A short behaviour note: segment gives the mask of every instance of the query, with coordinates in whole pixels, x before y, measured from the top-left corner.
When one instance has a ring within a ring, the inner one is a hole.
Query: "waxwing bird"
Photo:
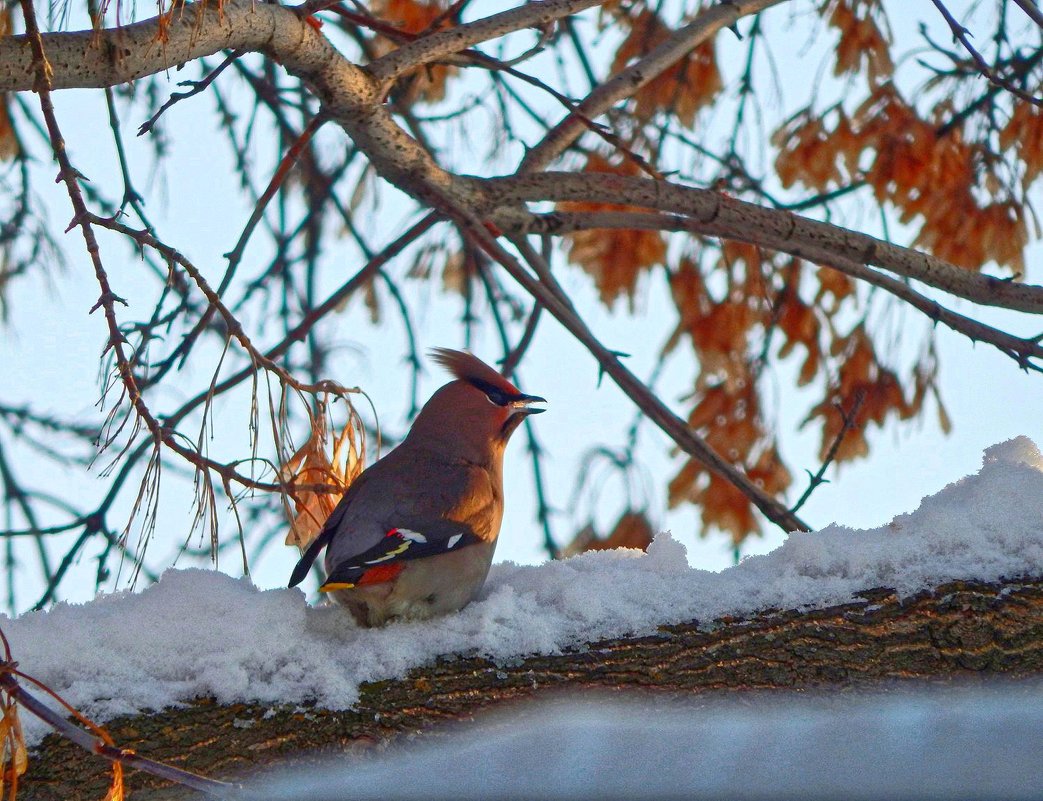
[[[509,438],[526,416],[546,410],[530,405],[546,399],[521,393],[512,383],[470,353],[440,348],[431,351],[434,359],[456,377],[436,391],[422,408],[403,442],[368,468],[350,485],[322,529],[297,564],[288,583],[292,588],[303,580],[322,548],[326,547],[325,566],[328,577],[320,589],[348,608],[362,626],[378,626],[394,619],[421,619],[458,610],[475,598],[487,577],[503,515],[502,459]]]

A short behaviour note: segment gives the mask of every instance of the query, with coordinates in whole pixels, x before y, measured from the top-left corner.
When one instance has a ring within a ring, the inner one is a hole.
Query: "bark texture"
[[[119,746],[213,777],[236,777],[257,767],[311,752],[364,747],[428,729],[439,722],[468,716],[489,705],[561,688],[650,688],[683,693],[760,688],[846,687],[893,679],[943,679],[968,676],[1040,674],[1043,670],[1043,578],[988,583],[956,582],[901,601],[890,589],[868,590],[858,602],[811,612],[770,610],[749,618],[662,627],[655,635],[598,642],[566,654],[530,657],[509,665],[478,658],[446,658],[399,679],[364,685],[358,708],[346,712],[293,708],[275,709],[249,704],[222,706],[209,699],[198,699],[186,707],[113,720],[107,727]],[[108,782],[108,764],[51,735],[35,752],[18,793],[23,801],[103,799]],[[136,800],[195,796],[144,774],[130,773],[127,780]]]

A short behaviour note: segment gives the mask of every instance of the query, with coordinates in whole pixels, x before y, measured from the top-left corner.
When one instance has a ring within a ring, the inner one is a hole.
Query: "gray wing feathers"
[[[448,463],[441,459],[423,458],[428,455],[399,447],[363,473],[368,480],[354,492],[354,484],[331,516],[326,528],[334,528],[326,553],[325,563],[328,571],[377,545],[391,528],[411,529],[435,540],[452,536],[464,528],[484,540],[494,539],[498,533],[502,509],[502,491],[488,470],[476,465],[464,463]]]

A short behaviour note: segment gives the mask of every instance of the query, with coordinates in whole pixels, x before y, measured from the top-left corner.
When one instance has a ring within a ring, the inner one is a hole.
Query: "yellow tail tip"
[[[353,589],[356,585],[352,583],[342,582],[336,583],[325,583],[319,587],[319,591],[325,593],[333,591],[348,589]]]

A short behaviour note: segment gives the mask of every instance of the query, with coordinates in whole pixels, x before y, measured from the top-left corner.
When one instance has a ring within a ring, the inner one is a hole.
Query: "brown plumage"
[[[439,348],[431,352],[434,360],[447,368],[456,378],[436,391],[422,408],[404,440],[394,450],[368,468],[349,487],[322,530],[293,570],[290,587],[302,581],[321,549],[326,546],[325,566],[329,577],[321,588],[349,609],[360,624],[373,627],[398,618],[417,619],[459,610],[477,595],[488,573],[503,515],[502,461],[508,439],[527,415],[544,411],[529,404],[546,401],[538,396],[527,395],[470,353]]]

